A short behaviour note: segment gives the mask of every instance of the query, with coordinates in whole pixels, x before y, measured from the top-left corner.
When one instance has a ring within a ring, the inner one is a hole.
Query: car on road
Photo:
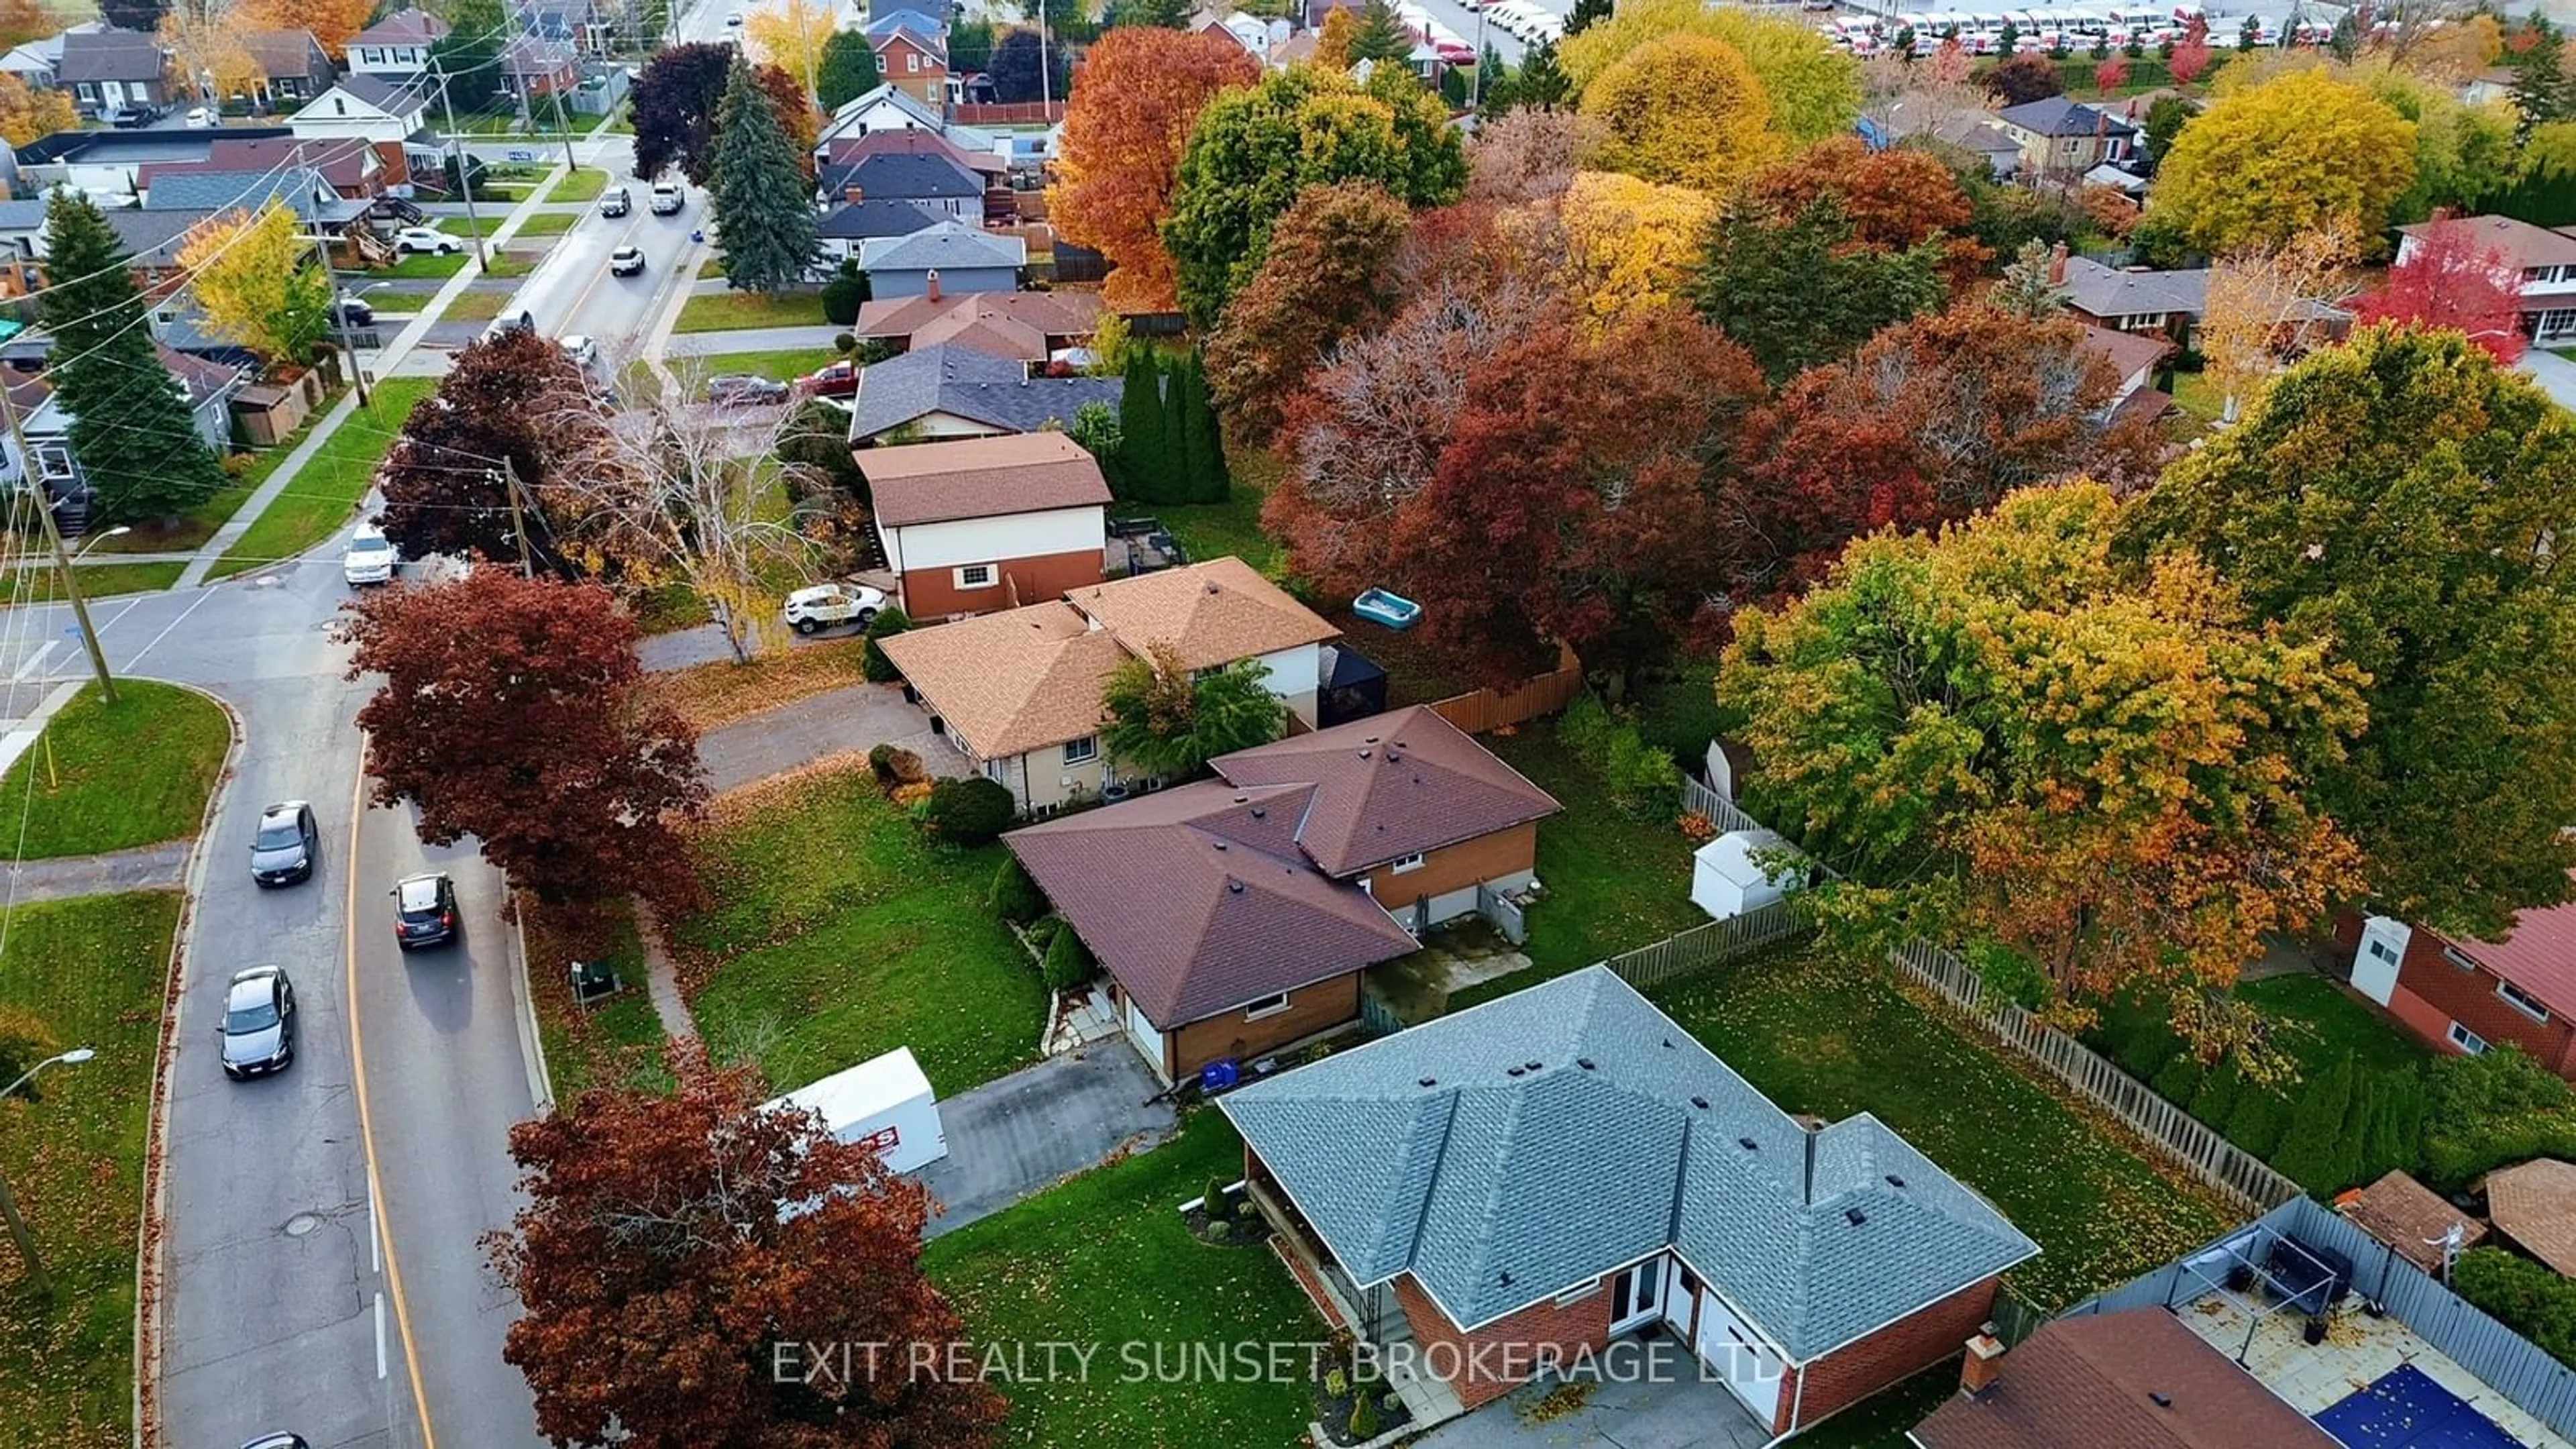
[[[398,229],[394,234],[394,242],[397,252],[403,254],[433,254],[438,255],[461,254],[465,248],[461,240],[433,226],[410,226]]]
[[[601,194],[599,205],[600,214],[609,217],[622,217],[630,214],[632,201],[628,187],[616,186],[608,189]]]
[[[236,1080],[278,1071],[292,1063],[295,1040],[295,1003],[292,985],[283,969],[273,965],[250,968],[236,973],[228,983],[224,1016],[218,1026],[221,1065],[226,1075]]]
[[[277,1433],[262,1436],[244,1444],[241,1449],[310,1449],[308,1442],[302,1436],[291,1433]]]
[[[610,270],[613,276],[640,276],[646,268],[646,258],[642,249],[634,245],[623,245],[614,249],[610,256]]]
[[[844,359],[830,364],[798,379],[794,387],[800,394],[819,397],[851,397],[857,393],[861,371],[853,360]]]
[[[573,334],[559,338],[559,345],[568,359],[586,372],[598,362],[599,352],[595,339],[587,335]]]
[[[495,319],[486,329],[481,341],[492,342],[500,340],[515,332],[534,332],[532,313],[524,309],[514,316],[504,315]]]
[[[741,27],[744,23],[744,16],[739,10],[729,14],[724,22],[728,28]]]
[[[708,379],[706,401],[721,406],[744,406],[785,402],[789,395],[788,385],[768,378],[749,374],[720,374]]]
[[[311,879],[318,856],[319,840],[314,813],[306,801],[286,801],[270,805],[262,812],[251,848],[255,884],[266,887],[294,884]]]
[[[650,210],[654,215],[668,215],[675,214],[682,210],[686,202],[686,188],[679,183],[668,181],[657,181],[651,189]]]
[[[886,595],[878,589],[856,584],[840,583],[812,586],[792,591],[783,605],[784,618],[798,634],[809,635],[829,627],[855,623],[863,626],[873,621],[886,602]]]
[[[351,326],[365,327],[373,324],[374,316],[371,305],[355,294],[342,292],[337,299],[337,305],[339,320]]]
[[[441,871],[405,877],[390,890],[396,906],[395,934],[399,946],[406,951],[452,941],[459,933],[459,918],[454,887],[450,877]]]
[[[343,558],[344,581],[352,587],[391,583],[398,572],[402,561],[400,551],[377,524],[370,522],[360,524],[352,536]]]

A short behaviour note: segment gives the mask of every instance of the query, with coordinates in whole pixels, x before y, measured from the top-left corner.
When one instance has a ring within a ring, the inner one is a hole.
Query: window
[[[2449,1026],[2448,1037],[2451,1043],[2469,1055],[2481,1055],[2487,1050],[2488,1044],[2484,1039],[2454,1020]]]
[[[2393,964],[2399,960],[2398,954],[2384,939],[2372,938],[2366,944],[2365,948],[2368,954],[2375,959]]]
[[[1393,861],[1390,866],[1390,872],[1394,874],[1408,873],[1422,868],[1424,864],[1424,857],[1422,853],[1416,852]]]
[[[86,82],[77,83],[75,88],[78,99],[88,102],[95,102],[98,98],[96,87],[92,83]]]
[[[2523,990],[2509,982],[2499,981],[2496,990],[2497,994],[2517,1010],[2529,1016],[2537,1022],[2545,1023],[2549,1021],[2550,1014],[2547,1008]]]
[[[1066,765],[1071,765],[1091,762],[1098,757],[1098,745],[1096,736],[1066,742],[1063,748],[1063,760]]]
[[[1289,1005],[1289,993],[1283,992],[1247,1003],[1244,1009],[1245,1020],[1255,1020],[1281,1013],[1287,1010]]]
[[[2455,946],[2446,945],[2443,950],[2443,955],[2446,960],[2459,969],[2467,971],[2477,970],[2477,963]]]
[[[987,779],[1008,785],[1010,777],[1010,761],[1006,758],[987,761],[982,768]]]
[[[996,581],[995,566],[988,564],[962,566],[954,571],[956,587],[966,589],[992,587]]]
[[[907,72],[918,73],[920,69],[920,63],[921,57],[916,53],[907,52]]]
[[[48,479],[69,479],[76,476],[72,455],[67,447],[54,444],[40,445],[37,451],[41,470]]]

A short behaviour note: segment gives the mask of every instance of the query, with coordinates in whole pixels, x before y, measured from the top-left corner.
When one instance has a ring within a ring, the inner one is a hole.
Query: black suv
[[[313,811],[305,801],[288,801],[271,805],[263,811],[251,849],[254,881],[262,887],[281,886],[302,882],[311,878],[318,854],[318,831]]]
[[[398,944],[405,950],[449,942],[458,936],[460,923],[453,883],[445,873],[425,873],[404,878],[390,892],[396,900],[397,919],[395,928]]]
[[[224,1017],[218,1027],[223,1071],[235,1080],[279,1071],[291,1064],[295,1043],[295,1006],[293,989],[284,971],[276,966],[260,966],[235,973],[228,985]]]

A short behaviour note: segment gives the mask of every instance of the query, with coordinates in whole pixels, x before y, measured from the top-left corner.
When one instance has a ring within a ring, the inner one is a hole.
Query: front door
[[[1654,1258],[1622,1270],[1613,1278],[1610,1329],[1612,1333],[1623,1332],[1651,1321],[1657,1316],[1664,1278],[1664,1266],[1662,1258]]]

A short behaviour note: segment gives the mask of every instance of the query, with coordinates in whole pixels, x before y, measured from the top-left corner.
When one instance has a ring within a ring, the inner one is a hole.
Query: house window
[[[2498,995],[2517,1010],[2529,1016],[2537,1022],[2546,1023],[2551,1018],[2548,1009],[2523,990],[2509,982],[2499,981],[2496,990]]]
[[[1421,869],[1425,863],[1423,853],[1417,852],[1392,861],[1389,871],[1393,874],[1403,874]]]
[[[1063,748],[1063,760],[1066,765],[1071,765],[1091,762],[1098,757],[1098,745],[1096,736],[1066,742]]]
[[[2449,1026],[2448,1037],[2450,1043],[2469,1055],[2482,1055],[2488,1049],[2488,1043],[2482,1037],[2454,1020]]]
[[[2366,952],[2377,960],[2393,964],[2399,960],[2398,954],[2385,940],[2374,938],[2366,942]]]
[[[918,73],[920,69],[920,63],[921,57],[917,54],[908,52],[906,56],[907,62],[907,71],[911,73]]]
[[[77,476],[71,453],[65,446],[54,444],[45,444],[38,447],[37,454],[41,471],[48,479],[69,479]]]
[[[75,88],[78,99],[87,102],[95,102],[98,98],[96,88],[93,83],[85,82],[77,83]]]
[[[1247,1003],[1244,1009],[1245,1020],[1256,1020],[1282,1013],[1289,1008],[1289,993],[1282,992]]]
[[[983,773],[987,778],[998,783],[1008,784],[1010,779],[1009,758],[989,760],[983,764]]]
[[[2455,946],[2446,945],[2443,949],[2443,957],[2458,969],[2472,971],[2478,969],[2477,963]]]
[[[970,589],[991,587],[996,583],[995,566],[987,564],[962,566],[955,570],[955,583],[957,588]]]

